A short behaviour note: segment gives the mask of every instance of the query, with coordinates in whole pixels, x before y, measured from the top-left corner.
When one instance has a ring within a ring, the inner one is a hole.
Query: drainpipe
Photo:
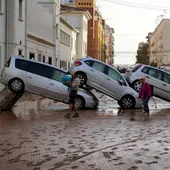
[[[27,21],[28,23],[27,17],[28,19],[27,12],[28,11],[27,8],[28,10],[27,4],[28,6],[27,0],[25,0],[25,57],[27,57]]]
[[[6,14],[5,21],[5,46],[6,44],[5,49],[5,62],[7,62],[8,58],[8,0],[4,1],[6,2],[5,6],[6,4],[6,11],[5,16]]]

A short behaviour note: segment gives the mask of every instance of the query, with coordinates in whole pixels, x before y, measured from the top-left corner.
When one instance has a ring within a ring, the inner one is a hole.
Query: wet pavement
[[[6,112],[1,112],[0,117],[0,170],[84,170],[164,170],[162,169],[170,170],[170,128],[170,104],[156,98],[156,103],[152,100],[150,101],[151,115],[151,119],[147,121],[143,121],[143,117],[141,115],[141,110],[123,110],[121,114],[118,114],[119,109],[116,101],[100,94],[97,94],[100,99],[100,104],[98,110],[86,110],[80,111],[80,117],[78,118],[65,119],[64,116],[68,111],[68,105],[60,103],[54,103],[48,99],[44,99],[27,101],[21,101],[14,107],[12,111]],[[130,121],[131,116],[135,118],[135,121]]]

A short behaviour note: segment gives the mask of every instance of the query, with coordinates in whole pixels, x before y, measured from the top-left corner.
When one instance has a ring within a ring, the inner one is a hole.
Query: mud
[[[120,114],[117,102],[105,96],[101,96],[98,93],[100,100],[99,108],[97,111],[91,110],[86,110],[80,111],[80,118],[65,119],[64,116],[68,111],[68,105],[58,103],[45,99],[29,101],[21,101],[15,106],[11,112],[2,112],[0,116],[0,170],[72,170],[146,170],[170,170],[170,138],[169,134],[170,118],[170,104],[156,98],[157,107],[160,109],[155,109],[155,104],[152,100],[150,103],[151,113],[151,118],[144,122],[141,114],[141,110],[123,110]],[[135,120],[133,121],[129,121],[132,116]]]

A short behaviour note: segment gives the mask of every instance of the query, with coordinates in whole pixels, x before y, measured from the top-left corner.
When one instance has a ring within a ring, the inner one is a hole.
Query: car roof
[[[26,61],[30,61],[36,63],[37,63],[48,66],[52,68],[55,68],[66,73],[68,73],[66,71],[62,69],[55,66],[51,65],[47,63],[42,62],[34,60],[34,59],[25,58],[21,56],[11,56],[11,58],[17,59],[21,59]]]
[[[91,60],[99,62],[107,66],[115,69],[115,68],[111,66],[106,63],[104,63],[104,62],[94,58],[87,56],[88,57],[84,57],[78,60],[81,60],[79,61],[84,60],[82,61],[90,59]]]
[[[170,74],[170,72],[169,72],[166,70],[155,67],[153,67],[153,66],[140,63],[136,63],[135,65],[139,65],[140,64],[144,67],[148,67],[162,71],[168,74]]]

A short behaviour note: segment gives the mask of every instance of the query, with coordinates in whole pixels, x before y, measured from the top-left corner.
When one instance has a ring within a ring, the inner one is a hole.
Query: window
[[[162,78],[162,72],[158,70],[151,68],[150,68],[148,72],[149,75],[157,79],[161,80]]]
[[[51,64],[52,66],[52,57],[49,57],[48,60],[48,64]]]
[[[52,76],[52,68],[48,66],[41,64],[33,62],[28,62],[27,67],[27,71],[34,74],[42,76],[47,78],[51,78]]]
[[[164,73],[163,80],[165,83],[170,84],[170,75],[166,73]]]
[[[20,20],[23,19],[22,12],[23,12],[22,9],[22,4],[23,0],[19,0],[19,18]]]
[[[67,70],[67,62],[65,61],[60,60],[60,68],[65,69],[63,70]]]
[[[71,44],[70,36],[66,33],[62,31],[60,31],[60,42],[68,46],[72,45]]]
[[[105,65],[102,64],[98,62],[94,62],[93,64],[93,68],[100,72],[104,73]]]
[[[22,70],[27,71],[27,61],[19,59],[16,59],[15,62],[15,67],[18,69]]]
[[[18,55],[22,55],[22,50],[20,48],[18,51]]]
[[[142,70],[143,73],[148,73],[149,68],[148,67],[144,67]]]
[[[93,63],[94,62],[90,60],[86,60],[85,63],[91,67],[92,67]]]
[[[73,0],[69,0],[69,3],[73,3]]]
[[[33,53],[29,53],[29,59],[35,59],[35,54]]]
[[[41,61],[41,54],[39,54],[38,57],[38,61]]]
[[[43,56],[43,61],[45,64],[45,56]]]
[[[52,75],[52,79],[57,81],[62,82],[62,78],[64,77],[65,73],[59,70],[55,69],[53,69]]]
[[[0,63],[2,63],[2,47],[0,45]],[[0,64],[0,66],[1,66],[1,65]],[[0,69],[0,71],[1,71],[1,70]]]
[[[108,68],[108,72],[107,75],[112,79],[117,81],[121,80],[125,86],[126,84],[126,83],[122,76],[116,71],[113,69],[109,67],[106,68]]]

